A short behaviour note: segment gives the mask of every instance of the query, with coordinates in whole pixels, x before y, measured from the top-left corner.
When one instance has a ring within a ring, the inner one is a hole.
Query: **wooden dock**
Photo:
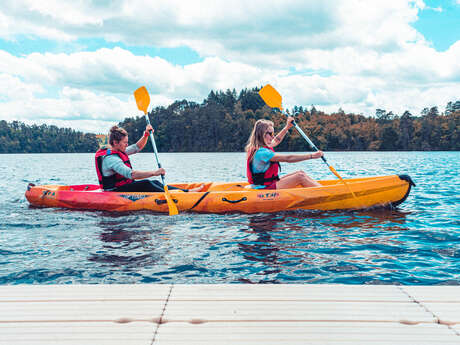
[[[415,345],[460,344],[460,286],[438,286],[312,285],[254,285],[242,284],[220,285],[140,285],[30,285],[0,286],[0,345],[70,344],[113,345],[146,344],[192,345],[249,344],[279,345],[298,344],[362,344],[383,345],[408,344]]]

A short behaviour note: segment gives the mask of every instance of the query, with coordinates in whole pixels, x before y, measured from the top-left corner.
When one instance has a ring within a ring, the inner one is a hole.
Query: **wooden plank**
[[[460,286],[406,286],[402,288],[412,298],[433,313],[442,323],[451,324],[455,324],[460,323]]]
[[[173,286],[170,298],[171,301],[188,300],[206,300],[225,301],[236,300],[269,301],[337,301],[382,301],[411,302],[410,298],[396,286],[379,286],[363,285],[313,284],[309,285],[301,284],[265,284],[261,285],[249,284],[216,284],[184,285],[178,284]]]
[[[417,301],[422,302],[451,302],[460,303],[460,286],[405,286],[401,287],[404,291]]]
[[[16,285],[0,286],[0,303],[3,301],[58,301],[67,300],[71,301],[82,300],[161,300],[165,301],[171,288],[171,285],[137,284],[135,285],[123,284],[112,284],[108,285]]]
[[[72,344],[85,345],[150,345],[152,341],[156,325],[148,322],[135,322],[122,324],[109,322],[71,323],[60,322],[58,323],[0,323],[0,345],[68,345]]]
[[[155,344],[370,344],[460,344],[460,299],[459,287],[411,287],[343,285],[255,285],[243,284],[221,285],[146,285],[40,285],[0,286],[0,345],[73,344],[150,344],[158,328]],[[164,311],[163,320],[167,322],[158,326],[157,322]],[[437,324],[433,314],[439,318],[447,324]]]
[[[424,302],[423,305],[431,312],[439,318],[440,322],[451,324],[460,324],[460,303],[454,303],[450,302],[448,303],[444,303]]]
[[[61,302],[55,301],[53,302],[4,302],[0,303],[0,322],[10,322],[64,321],[70,322],[83,321],[105,321],[124,322],[138,320],[148,321],[153,322],[159,319],[164,307],[164,301],[95,301],[91,302],[85,301],[65,301]]]
[[[451,326],[451,327],[456,333],[456,334],[460,336],[460,323],[456,324]]]
[[[163,319],[170,321],[183,321],[188,322],[192,320],[219,321],[254,321],[258,320],[273,321],[283,320],[288,321],[325,321],[371,321],[394,322],[408,322],[412,323],[423,322],[434,322],[435,320],[432,315],[417,304],[412,302],[383,303],[369,302],[323,302],[301,301],[267,301],[263,302],[257,301],[173,301],[169,300]]]
[[[321,322],[231,322],[229,323],[205,323],[201,324],[179,323],[168,323],[160,325],[154,344],[163,345],[202,345],[245,344],[252,345],[256,344],[271,345],[287,344],[292,345],[336,345],[344,344],[355,345],[363,344],[392,345],[442,345],[458,345],[460,338],[445,326],[434,324],[407,325],[396,323],[355,323]]]

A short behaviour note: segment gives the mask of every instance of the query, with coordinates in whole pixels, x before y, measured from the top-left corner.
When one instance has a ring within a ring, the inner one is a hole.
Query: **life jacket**
[[[117,173],[113,175],[107,177],[102,174],[102,162],[104,157],[113,154],[115,154],[119,156],[127,167],[132,168],[130,161],[127,154],[123,152],[109,149],[103,148],[97,151],[95,155],[95,162],[96,170],[100,187],[105,190],[110,190],[133,182],[134,180],[125,177]]]
[[[247,159],[247,175],[249,184],[262,185],[270,185],[274,181],[278,181],[279,177],[278,175],[280,168],[280,164],[277,162],[270,162],[269,168],[264,172],[258,173],[254,173],[252,169],[252,161],[254,157],[253,156],[251,160]],[[275,152],[273,148],[269,147],[264,147],[266,148],[274,152]]]

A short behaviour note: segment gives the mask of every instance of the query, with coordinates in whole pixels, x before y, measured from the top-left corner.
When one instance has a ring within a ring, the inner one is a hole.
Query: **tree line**
[[[336,113],[327,114],[312,106],[307,109],[301,106],[296,106],[287,112],[295,116],[296,122],[319,148],[325,151],[349,151],[446,150],[460,150],[460,101],[452,101],[447,104],[444,111],[440,112],[437,107],[425,108],[417,117],[407,111],[400,115],[378,108],[374,116],[368,117],[358,114],[346,113],[340,109]],[[166,107],[154,107],[149,114],[150,120],[154,128],[157,147],[162,152],[220,152],[243,151],[254,124],[259,119],[268,119],[273,121],[277,132],[285,125],[286,119],[284,115],[269,108],[258,95],[259,88],[241,90],[211,91],[208,96],[201,104],[185,100],[177,101]],[[17,121],[10,122],[0,121],[0,138],[3,144],[0,148],[0,153],[39,152],[95,152],[99,145],[96,135],[48,125],[35,125],[29,126]],[[142,135],[145,128],[145,118],[141,116],[125,118],[119,125],[125,128],[129,135],[130,143],[134,143]],[[277,148],[278,151],[306,151],[310,149],[305,140],[292,128],[290,133]],[[152,150],[149,144],[144,150]]]
[[[377,109],[375,116],[367,117],[360,114],[347,114],[341,109],[335,113],[327,114],[311,106],[310,110],[297,106],[289,111],[295,118],[297,123],[317,146],[325,151],[344,150],[358,151],[431,150],[460,150],[460,101],[448,103],[444,112],[440,113],[437,107],[425,108],[418,117],[407,111],[400,116],[384,109]],[[167,107],[156,107],[149,112],[151,122],[155,130],[156,143],[160,151],[171,152],[202,152],[243,151],[254,124],[259,119],[268,119],[273,121],[277,132],[285,125],[286,117],[279,112],[275,112],[265,104],[258,94],[259,88],[243,89],[238,95],[235,90],[211,92],[201,105],[185,100],[175,102]],[[276,150],[281,151],[306,151],[310,149],[305,141],[293,128]],[[145,117],[129,117],[120,123],[128,132],[130,138],[133,142],[142,135],[145,125]]]
[[[95,134],[79,132],[69,128],[58,128],[57,126],[44,124],[40,125],[27,125],[18,121],[9,122],[2,120],[0,122],[0,140],[2,144],[0,147],[0,153],[59,153],[82,152],[93,152],[98,148],[98,143]]]

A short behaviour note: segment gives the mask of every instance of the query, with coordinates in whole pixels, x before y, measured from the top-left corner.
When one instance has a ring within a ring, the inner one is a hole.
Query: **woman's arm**
[[[277,162],[282,162],[293,163],[307,160],[319,158],[323,156],[323,152],[321,151],[315,151],[317,152],[306,154],[291,154],[287,155],[281,154],[275,154],[270,160],[270,161]]]
[[[149,135],[149,131],[151,130],[153,134],[154,131],[151,125],[147,125],[143,136],[138,140],[136,144],[140,151],[141,150],[145,147],[145,146],[148,140]]]
[[[131,178],[134,179],[143,179],[148,178],[154,176],[158,176],[163,175],[165,174],[165,170],[162,168],[160,168],[154,171],[139,171],[133,170],[131,174]]]
[[[284,128],[272,139],[271,143],[271,147],[275,147],[281,143],[289,129],[293,126],[292,122],[294,121],[294,118],[290,116],[287,118],[287,122]]]
[[[113,174],[114,172],[119,174],[129,179],[142,179],[160,175],[165,174],[165,170],[162,168],[152,171],[141,171],[133,170],[124,164],[120,157],[115,155],[111,155],[104,158],[103,165],[103,172],[104,176],[109,176],[110,172]]]

